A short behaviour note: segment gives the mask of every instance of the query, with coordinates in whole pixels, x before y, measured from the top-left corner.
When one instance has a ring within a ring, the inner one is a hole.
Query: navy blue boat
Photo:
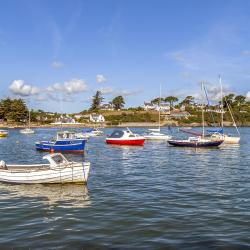
[[[44,141],[36,142],[36,148],[37,150],[55,152],[60,152],[79,153],[83,153],[84,151],[86,140],[84,139],[79,139],[77,138],[75,133],[73,132],[63,131],[65,132],[58,132],[57,135],[56,139],[53,139],[49,141]]]
[[[212,140],[209,138],[193,137],[189,137],[188,139],[184,140],[173,140],[175,139],[168,140],[168,143],[173,146],[186,147],[216,147],[220,146],[223,142],[223,140]]]

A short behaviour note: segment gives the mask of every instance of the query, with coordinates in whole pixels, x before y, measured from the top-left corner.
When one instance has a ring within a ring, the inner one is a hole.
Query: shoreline
[[[63,125],[48,124],[44,125],[40,124],[31,124],[30,127],[33,128],[51,128],[55,129],[60,128],[88,128],[92,127],[105,128],[111,128],[118,127],[116,128],[129,127],[159,127],[158,123],[146,122],[131,122],[129,123],[123,123],[116,125],[96,124],[89,123],[89,124],[84,123],[80,124],[61,124]],[[161,124],[161,127],[165,127],[169,126],[176,127],[189,127],[193,128],[198,127],[202,127],[202,124],[200,123],[183,124],[179,124],[176,122],[165,122]],[[0,124],[0,129],[22,129],[27,127],[26,125],[14,124]],[[230,122],[226,122],[225,124],[224,122],[224,127],[234,127],[232,123]],[[249,124],[239,125],[237,126],[240,127],[250,127],[250,122]],[[206,124],[205,124],[205,127],[213,127]],[[218,125],[214,127],[220,127],[219,123]]]

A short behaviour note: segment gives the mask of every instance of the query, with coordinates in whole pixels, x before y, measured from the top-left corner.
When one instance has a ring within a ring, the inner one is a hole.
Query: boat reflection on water
[[[91,204],[87,186],[86,185],[68,184],[52,184],[44,185],[40,184],[28,185],[18,185],[4,184],[0,184],[0,191],[5,194],[0,199],[0,200],[8,198],[37,198],[39,202],[41,202],[47,205],[55,207],[74,208],[82,208],[89,207]]]

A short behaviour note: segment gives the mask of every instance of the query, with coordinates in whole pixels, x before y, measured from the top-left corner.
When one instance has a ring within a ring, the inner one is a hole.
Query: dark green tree
[[[192,96],[186,96],[182,102],[181,101],[180,105],[184,105],[187,106],[194,103],[194,97]]]
[[[160,100],[161,102],[165,100],[166,99],[158,97],[152,100],[151,101],[152,104],[159,104]]]
[[[165,98],[164,101],[169,103],[170,107],[174,107],[173,106],[176,101],[177,103],[179,99],[177,97],[171,96],[169,96]]]
[[[27,119],[28,110],[26,105],[23,99],[15,99],[5,98],[7,99],[2,99],[0,102],[0,117],[8,121],[13,121],[18,122],[23,121]]]
[[[245,104],[246,100],[246,97],[242,95],[239,95],[235,97],[234,100],[235,104],[238,106],[243,106],[241,105]]]
[[[122,96],[119,96],[115,97],[112,101],[113,107],[114,105],[115,110],[122,109],[124,106],[125,102],[123,97]]]
[[[98,90],[94,96],[93,95],[92,102],[90,110],[94,111],[98,111],[100,108],[100,106],[104,98],[102,96],[101,91]]]

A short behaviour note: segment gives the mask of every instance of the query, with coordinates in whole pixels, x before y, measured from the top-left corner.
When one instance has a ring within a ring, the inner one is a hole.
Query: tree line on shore
[[[16,99],[7,98],[0,100],[0,118],[1,120],[17,122],[26,122],[28,117],[28,109],[26,104],[24,100],[20,98]],[[250,103],[245,96],[240,95],[236,95],[232,93],[227,95],[223,99],[223,107],[226,112],[225,119],[229,118],[228,111],[228,106],[230,106],[235,117],[237,122],[238,121],[243,124],[250,121]],[[151,100],[151,104],[159,104],[159,102],[169,103],[170,107],[175,108],[179,108],[184,105],[187,112],[188,111],[191,115],[188,119],[180,119],[178,120],[185,123],[190,122],[198,122],[200,118],[199,108],[195,106],[195,98],[192,96],[186,96],[183,100],[179,101],[178,97],[172,96],[164,97],[160,98],[158,97]],[[124,109],[125,101],[123,97],[120,95],[113,98],[109,103],[116,110],[125,110],[140,111],[144,110],[143,107],[140,107]],[[97,91],[95,95],[93,96],[92,101],[90,108],[87,112],[99,112],[102,106],[102,103],[104,99],[101,92]],[[140,117],[134,113],[134,117],[127,114],[122,117],[117,117],[121,120],[138,121],[149,121],[151,122],[155,120],[155,117],[148,115],[143,114],[143,117]],[[42,120],[37,118],[47,115],[45,111],[39,110],[35,111],[31,109],[31,121],[37,122]],[[205,108],[213,110],[222,108],[220,100],[217,105],[205,105]],[[60,114],[54,113],[54,116],[46,123],[52,122],[52,119],[60,117]],[[219,121],[220,117],[218,114],[214,114],[215,121]],[[211,116],[207,115],[206,119],[212,123]],[[107,120],[116,118],[114,117],[110,118],[107,117]]]

